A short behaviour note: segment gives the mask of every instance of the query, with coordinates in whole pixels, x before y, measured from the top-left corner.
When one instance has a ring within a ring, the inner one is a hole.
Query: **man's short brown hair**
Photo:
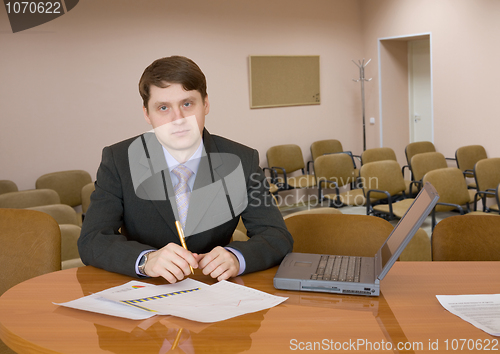
[[[144,107],[148,108],[148,104],[150,97],[150,88],[152,84],[163,89],[167,83],[174,83],[181,84],[186,91],[197,90],[201,95],[204,101],[207,95],[206,88],[206,80],[205,76],[197,64],[190,59],[182,56],[172,56],[155,60],[152,64],[147,67],[143,73],[139,82],[139,91],[142,98]]]

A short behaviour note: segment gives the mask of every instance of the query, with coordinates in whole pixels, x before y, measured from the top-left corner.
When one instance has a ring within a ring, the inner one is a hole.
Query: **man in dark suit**
[[[190,274],[190,267],[202,269],[203,273],[220,280],[268,268],[280,263],[284,256],[292,250],[293,241],[269,192],[265,177],[259,166],[258,151],[210,133],[203,127],[210,107],[204,74],[194,62],[187,58],[175,56],[156,60],[144,72],[139,83],[145,119],[155,130],[104,148],[95,186],[78,243],[81,259],[86,264],[133,276],[163,277],[172,284]],[[248,231],[249,241],[230,241],[240,216]],[[181,223],[186,235],[187,249],[182,248],[175,224],[176,220]]]

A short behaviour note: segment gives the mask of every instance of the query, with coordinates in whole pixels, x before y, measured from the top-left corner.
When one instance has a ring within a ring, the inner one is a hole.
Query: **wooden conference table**
[[[493,343],[498,340],[445,310],[438,302],[435,295],[474,294],[491,294],[499,292],[500,262],[397,262],[381,284],[381,297],[348,296],[318,293],[283,291],[274,289],[272,281],[277,268],[235,278],[235,282],[273,294],[290,297],[285,302],[271,309],[211,324],[204,324],[169,316],[156,316],[140,322],[62,307],[52,304],[68,301],[128,282],[131,278],[90,267],[75,268],[48,274],[26,281],[8,290],[0,299],[0,338],[18,353],[231,353],[250,352],[255,353],[312,352],[316,343],[316,352],[327,352],[426,353],[445,352],[448,340],[448,351],[461,351],[451,349],[453,339],[470,339],[484,343],[490,342],[490,349],[495,349]],[[192,277],[207,283],[214,283],[210,278],[197,273]],[[161,279],[149,279],[151,283],[162,284]],[[177,337],[179,343],[172,350],[172,345]]]

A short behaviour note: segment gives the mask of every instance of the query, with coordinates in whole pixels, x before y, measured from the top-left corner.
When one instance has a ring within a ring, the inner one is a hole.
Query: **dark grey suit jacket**
[[[161,248],[171,242],[180,244],[175,225],[176,215],[168,198],[160,197],[155,200],[149,200],[143,196],[148,190],[134,187],[129,160],[129,147],[141,137],[134,137],[103,149],[102,160],[97,173],[97,179],[89,208],[86,214],[78,244],[81,259],[85,264],[136,277],[135,263],[140,253],[145,250]],[[266,188],[265,177],[259,166],[258,151],[221,137],[211,135],[205,130],[203,136],[204,147],[207,154],[219,154],[223,159],[211,161],[215,176],[223,174],[233,162],[225,161],[224,153],[233,154],[239,157],[243,168],[248,204],[241,214],[242,219],[247,229],[250,240],[229,242],[240,216],[236,214],[227,221],[213,228],[197,233],[193,229],[193,234],[186,238],[187,248],[194,253],[207,253],[216,246],[228,246],[240,251],[245,259],[246,265],[245,273],[266,269],[280,263],[284,256],[292,251],[293,239],[287,230],[280,212],[272,202],[272,197]],[[150,178],[144,180],[146,187],[157,184],[161,180],[159,171],[153,171]],[[155,138],[153,143],[148,145],[151,155],[157,154],[156,144],[161,147]],[[199,178],[203,177],[204,173],[198,173],[195,182],[195,187],[200,184]],[[168,176],[169,187],[167,193],[171,193],[171,183]],[[206,218],[213,218],[213,213],[207,213]],[[197,224],[203,225],[203,220],[198,220]],[[187,230],[190,217],[188,212]],[[164,176],[169,174],[167,169]]]
[[[189,210],[184,231],[186,237],[214,228],[230,220],[244,211],[248,203],[246,182],[241,161],[238,155],[230,153],[208,153],[203,149],[202,156],[198,161],[198,168],[194,185],[190,195]],[[128,152],[132,178],[136,195],[142,199],[149,200],[169,200],[176,220],[179,220],[175,195],[163,148],[153,132],[147,132],[130,144]]]

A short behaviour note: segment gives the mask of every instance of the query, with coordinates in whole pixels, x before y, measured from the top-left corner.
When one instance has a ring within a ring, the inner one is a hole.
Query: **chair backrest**
[[[363,164],[380,161],[389,160],[397,161],[397,158],[395,153],[393,149],[391,148],[386,147],[383,147],[379,148],[374,148],[366,150],[361,154],[361,163]]]
[[[81,232],[81,228],[79,226],[71,224],[64,224],[60,225],[61,235],[61,259],[62,265],[66,261],[80,258],[77,243]]]
[[[18,188],[14,181],[8,180],[0,180],[0,194],[6,194],[4,193],[14,192],[18,191]]]
[[[406,190],[406,185],[402,174],[400,165],[397,161],[389,160],[384,161],[380,161],[363,164],[360,171],[360,175],[365,195],[365,197],[370,189],[374,189],[386,191],[392,196],[397,194]],[[380,199],[387,198],[386,194],[378,193],[371,193],[369,198]]]
[[[318,185],[321,180],[328,180],[336,182],[339,187],[350,184],[356,180],[354,168],[351,157],[346,154],[339,153],[337,154],[333,154],[323,155],[317,158],[314,163],[316,180]]]
[[[39,177],[36,182],[36,189],[53,189],[59,194],[62,204],[66,204],[74,207],[82,204],[81,195],[82,188],[87,184],[92,182],[92,179],[89,173],[83,170],[67,170],[69,171],[64,171],[49,173]]]
[[[274,146],[268,149],[267,153],[268,167],[280,167],[285,169],[287,174],[301,169],[305,168],[305,165],[301,149],[298,145],[291,144],[282,145]],[[277,172],[279,173],[282,171],[278,170]]]
[[[478,190],[481,191],[485,191],[488,189],[495,189],[500,182],[500,158],[486,158],[488,159],[483,159],[477,162],[474,168],[474,173]]]
[[[319,208],[315,208],[294,212],[290,214],[283,216],[284,220],[293,217],[297,215],[301,215],[322,214],[342,214],[342,212],[338,209],[330,207],[323,207]]]
[[[95,189],[95,187],[94,183],[89,183],[83,187],[81,192],[82,206],[82,212],[84,215],[87,211],[90,204],[90,197],[92,193]]]
[[[500,183],[496,188],[495,193],[496,205],[500,213]]]
[[[471,200],[467,185],[462,172],[457,168],[453,167],[449,167],[431,171],[425,174],[423,178],[423,183],[429,182],[433,185],[439,195],[438,203],[449,203],[459,205],[463,205],[468,204]],[[436,205],[436,211],[444,211],[453,209],[455,208],[451,207]]]
[[[307,253],[320,253],[342,255],[373,257],[393,229],[393,226],[387,221],[373,216],[361,215],[333,214],[309,214],[305,215],[297,215],[284,219],[288,229],[294,239],[293,251]]]
[[[458,168],[463,172],[467,171],[465,170],[473,171],[475,164],[479,161],[487,158],[487,154],[483,146],[479,145],[470,145],[468,146],[464,146],[457,149],[455,155]],[[472,177],[471,172],[468,176]]]
[[[310,147],[312,159],[314,161],[320,156],[326,154],[343,152],[343,148],[341,142],[335,139],[330,139],[326,140],[317,141],[313,142]]]
[[[76,211],[71,207],[65,204],[54,204],[50,205],[45,205],[27,208],[25,209],[40,211],[48,214],[54,218],[58,224],[71,224],[79,226],[80,225]]]
[[[500,229],[500,217],[497,215],[459,215],[446,218],[439,222],[434,229],[432,236],[432,251],[433,261],[500,261],[500,238],[498,232]]]
[[[47,214],[38,211],[18,209],[0,209],[0,238],[2,246],[0,261],[0,295],[13,286],[33,277],[61,269],[61,236],[59,226],[55,220]]]
[[[48,189],[39,189],[35,190],[25,190],[14,192],[6,193],[0,195],[0,208],[26,208],[45,205],[56,204],[60,204],[60,199],[58,194],[54,190]]]
[[[373,257],[394,228],[388,221],[373,216],[344,214],[333,208],[317,208],[290,214],[284,217],[287,227],[294,238],[294,252],[335,254],[346,255],[355,255]],[[429,236],[423,229],[419,229],[400,256],[400,261],[431,261],[431,249]]]
[[[426,152],[434,152],[436,151],[435,147],[433,143],[428,141],[423,141],[421,142],[416,142],[408,144],[405,149],[405,153],[408,165],[412,166],[411,165],[411,161],[412,157],[418,154]]]
[[[411,240],[400,255],[399,260],[404,261],[431,261],[432,259],[430,238],[427,232],[423,229],[419,228]]]
[[[416,181],[420,181],[427,172],[438,169],[443,168],[447,168],[448,166],[444,155],[438,152],[428,152],[419,154],[413,156],[411,160],[411,164],[413,175],[413,179]]]

